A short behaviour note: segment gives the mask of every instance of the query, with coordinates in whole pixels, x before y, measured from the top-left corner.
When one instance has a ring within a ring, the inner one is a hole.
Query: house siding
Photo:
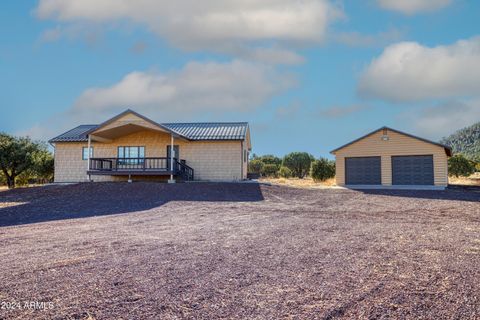
[[[180,145],[180,158],[185,159],[187,164],[194,169],[196,180],[223,181],[240,180],[246,178],[246,168],[242,169],[242,141],[189,141],[182,139],[174,139],[174,145]],[[117,146],[145,146],[145,157],[166,157],[166,146],[170,145],[171,139],[169,134],[156,131],[145,130],[117,138],[108,143],[92,142],[91,145],[94,149],[94,157],[117,157]],[[88,165],[86,160],[82,160],[82,147],[87,147],[87,143],[66,142],[55,144],[55,182],[80,182],[89,180],[86,173]],[[126,180],[127,176],[109,176],[91,175],[93,181],[111,181]],[[121,122],[126,121],[130,123],[139,119],[118,119]],[[118,125],[118,121],[110,125],[114,127]],[[139,177],[139,179],[152,179],[145,177]]]
[[[335,152],[336,160],[336,183],[341,186],[345,185],[345,158],[350,157],[357,157],[380,156],[381,160],[382,185],[388,186],[392,186],[392,167],[391,156],[397,156],[424,155],[433,155],[434,167],[434,184],[437,186],[448,186],[448,167],[447,156],[444,148],[430,143],[388,130],[389,141],[382,141],[383,132],[381,130],[373,134],[346,147]]]

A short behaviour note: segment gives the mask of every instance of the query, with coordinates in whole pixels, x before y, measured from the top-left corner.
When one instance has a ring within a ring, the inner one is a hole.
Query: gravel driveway
[[[252,184],[221,184],[95,183],[0,192],[0,319],[190,319],[238,318],[245,319],[390,319],[480,319],[480,192],[453,190],[441,192],[314,190]]]

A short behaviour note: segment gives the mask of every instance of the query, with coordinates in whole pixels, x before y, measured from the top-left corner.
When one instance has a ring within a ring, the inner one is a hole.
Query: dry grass
[[[27,188],[37,187],[44,186],[41,184],[31,184],[27,185],[20,185],[22,186],[17,185],[16,188],[16,189]],[[7,186],[5,185],[0,185],[0,192],[9,190]]]
[[[329,179],[326,181],[320,182],[316,182],[312,179],[308,177],[303,179],[295,178],[265,178],[260,178],[260,181],[276,185],[280,185],[299,188],[319,188],[332,187],[336,187],[336,183],[335,178]]]
[[[478,172],[469,177],[449,177],[449,183],[453,185],[463,185],[476,186],[480,186],[480,173]]]

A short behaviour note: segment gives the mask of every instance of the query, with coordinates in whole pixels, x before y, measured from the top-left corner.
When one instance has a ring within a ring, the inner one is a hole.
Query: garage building
[[[422,189],[444,189],[448,184],[448,167],[447,160],[452,154],[451,149],[447,146],[396,130],[387,127],[383,127],[332,151],[336,158],[336,179],[337,185],[355,188],[379,188]]]

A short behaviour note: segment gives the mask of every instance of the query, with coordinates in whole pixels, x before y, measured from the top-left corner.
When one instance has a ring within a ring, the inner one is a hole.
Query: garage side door
[[[346,185],[381,185],[381,157],[354,157],[350,158],[345,158],[345,167]]]
[[[433,156],[429,155],[425,156],[396,156],[392,157],[392,181],[393,185],[434,185],[434,169]]]

